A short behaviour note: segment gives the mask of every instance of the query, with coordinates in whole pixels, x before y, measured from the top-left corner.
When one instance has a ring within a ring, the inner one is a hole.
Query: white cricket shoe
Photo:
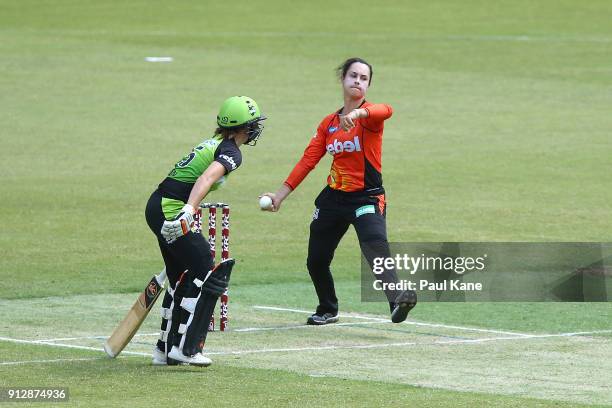
[[[198,353],[192,356],[186,356],[181,352],[177,346],[173,346],[171,350],[168,354],[168,357],[174,360],[191,365],[203,367],[211,366],[212,360],[207,357],[205,357],[202,353]]]
[[[155,346],[152,355],[152,364],[155,365],[167,365],[167,358],[165,352],[160,350],[157,346]]]

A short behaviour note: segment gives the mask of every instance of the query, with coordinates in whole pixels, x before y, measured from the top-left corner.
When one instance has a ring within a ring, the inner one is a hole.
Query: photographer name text
[[[416,290],[439,291],[470,291],[479,292],[483,290],[483,284],[479,282],[463,282],[460,280],[447,280],[439,282],[433,282],[423,279],[417,281],[405,280],[401,280],[398,282],[384,282],[380,280],[375,280],[373,283],[373,288],[378,291],[391,290]]]

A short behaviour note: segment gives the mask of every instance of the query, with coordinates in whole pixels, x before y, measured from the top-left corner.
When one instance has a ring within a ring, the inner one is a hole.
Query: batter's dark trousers
[[[167,291],[162,302],[163,308],[170,308],[174,301],[174,307],[172,311],[172,324],[168,332],[167,345],[178,345],[180,338],[177,333],[181,318],[185,317],[180,306],[181,298],[198,296],[199,290],[193,283],[194,277],[203,280],[207,273],[214,267],[214,263],[208,242],[200,233],[190,232],[186,235],[179,238],[171,244],[167,243],[161,234],[161,229],[165,219],[161,206],[162,196],[159,191],[155,191],[148,200],[145,212],[145,217],[150,228],[157,238],[158,244],[163,258],[170,287],[175,291],[173,297]],[[157,344],[158,349],[169,351],[166,347],[166,343],[160,339]],[[162,332],[167,330],[168,320],[163,317],[161,327]]]
[[[156,235],[161,253],[165,263],[168,280],[172,288],[176,288],[176,282],[186,270],[187,276],[193,278],[200,276],[205,276],[214,266],[214,261],[211,254],[209,245],[203,235],[198,233],[190,232],[186,235],[178,239],[173,244],[167,244],[161,233],[161,229],[165,219],[161,206],[162,195],[159,191],[155,191],[148,200],[145,212],[146,221],[153,233]]]
[[[333,277],[330,268],[334,253],[341,239],[352,224],[357,234],[361,250],[371,268],[375,257],[390,257],[390,253],[386,230],[386,209],[385,194],[369,195],[361,193],[345,193],[326,187],[315,200],[315,209],[310,227],[310,234],[308,250],[307,267],[318,297],[319,303],[316,310],[317,314],[332,313],[338,313],[338,300],[336,296]],[[395,270],[387,270],[376,278],[386,283],[399,281]],[[384,291],[391,306],[399,292],[388,290]]]

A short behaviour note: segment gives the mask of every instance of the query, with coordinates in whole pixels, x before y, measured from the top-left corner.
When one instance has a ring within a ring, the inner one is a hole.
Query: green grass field
[[[275,215],[258,211],[257,195],[275,190],[295,164],[322,117],[343,104],[333,68],[349,56],[361,56],[375,66],[369,101],[391,103],[396,113],[386,124],[383,171],[388,197],[388,232],[390,241],[611,241],[612,73],[612,5],[605,1],[531,1],[287,2],[37,1],[0,1],[0,191],[2,199],[0,215],[0,387],[52,386],[70,388],[70,406],[168,406],[168,402],[245,406],[542,406],[611,405],[612,307],[609,303],[419,304],[405,325],[386,323],[386,305],[360,302],[360,258],[355,232],[349,231],[336,253],[333,269],[341,304],[342,325],[319,328],[302,326],[316,298],[305,267],[308,227],[316,194],[323,187],[331,159],[326,158]],[[206,347],[215,363],[209,369],[151,367],[148,358],[159,322],[156,309],[122,357],[109,361],[100,346],[163,262],[142,214],[149,195],[179,157],[213,132],[218,106],[228,95],[245,94],[254,97],[269,119],[258,147],[244,149],[243,166],[211,200],[232,204],[231,249],[238,262],[231,279],[231,332],[210,334]],[[172,56],[172,63],[146,63],[147,56]]]

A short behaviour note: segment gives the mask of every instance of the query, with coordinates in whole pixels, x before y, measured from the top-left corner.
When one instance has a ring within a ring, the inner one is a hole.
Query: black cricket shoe
[[[338,321],[339,319],[337,314],[327,313],[321,314],[315,313],[308,318],[306,323],[309,325],[322,325],[339,322]]]
[[[417,296],[415,291],[407,290],[400,293],[395,300],[395,306],[391,314],[391,319],[393,323],[400,323],[406,320],[408,313],[416,306],[417,300]]]

